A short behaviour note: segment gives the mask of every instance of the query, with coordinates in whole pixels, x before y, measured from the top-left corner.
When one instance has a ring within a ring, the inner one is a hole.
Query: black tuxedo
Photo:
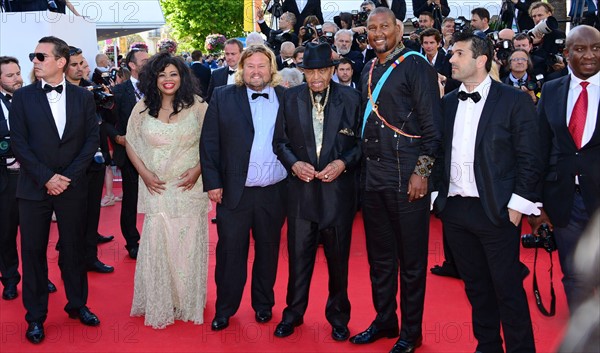
[[[588,281],[586,275],[581,273],[574,267],[573,258],[576,245],[590,219],[600,208],[600,116],[596,117],[596,122],[591,139],[578,150],[569,132],[567,122],[567,100],[570,93],[571,74],[545,83],[542,89],[542,97],[538,103],[538,112],[542,126],[542,140],[546,165],[543,178],[543,188],[542,199],[545,210],[554,228],[563,277],[563,282],[570,310],[574,310],[580,301],[593,291],[593,284]],[[590,100],[588,107],[600,104]],[[573,97],[574,102],[578,97]]]
[[[201,93],[201,97],[206,100],[208,93],[208,87],[210,83],[211,77],[211,70],[201,62],[196,62],[191,65],[191,69],[194,74],[198,80]]]
[[[518,32],[526,31],[534,27],[534,23],[533,19],[528,15],[529,7],[533,4],[534,0],[526,0],[523,2],[520,1],[514,4],[510,1],[504,1],[502,5],[500,16],[502,21],[507,28],[512,28],[512,24],[515,16],[515,10],[518,9],[519,13],[518,12],[516,23],[518,28]]]
[[[296,177],[289,177],[287,190],[288,206],[288,235],[289,277],[286,301],[288,305],[284,311],[282,321],[289,323],[297,322],[305,313],[308,303],[308,296],[319,240],[323,243],[329,274],[329,297],[326,308],[326,317],[332,326],[347,326],[350,316],[350,305],[347,292],[348,262],[353,219],[356,211],[356,199],[358,188],[356,174],[360,159],[359,130],[360,96],[354,89],[331,82],[329,101],[326,106],[321,151],[318,159],[315,142],[310,92],[307,85],[297,86],[285,92],[279,111],[273,141],[273,149],[291,176],[291,167],[298,161],[309,163],[318,171],[323,170],[327,164],[337,159],[342,160],[347,168],[334,182],[326,183],[315,179],[309,183]]]
[[[457,89],[442,98],[443,118],[443,131],[442,158],[438,159],[437,167],[442,168],[441,177],[438,181],[439,195],[434,203],[443,223],[443,230],[458,270],[465,283],[465,289],[473,310],[473,333],[478,342],[477,351],[503,352],[500,334],[501,323],[508,352],[535,351],[529,310],[520,272],[519,255],[519,242],[520,228],[510,222],[507,207],[513,193],[533,202],[540,201],[536,188],[539,179],[542,162],[539,156],[539,125],[535,117],[534,107],[530,97],[523,92],[492,80],[476,130],[474,156],[471,173],[474,177],[479,197],[448,196],[451,170],[461,169],[452,159],[455,120],[459,103]]]
[[[99,145],[99,131],[93,94],[66,82],[66,123],[62,139],[59,135],[46,94],[41,87],[41,81],[15,91],[10,118],[13,149],[21,167],[17,192],[19,201],[23,270],[24,274],[23,299],[27,312],[25,320],[43,322],[46,318],[48,298],[46,253],[51,215],[55,211],[58,222],[61,247],[59,263],[68,301],[65,310],[69,311],[79,309],[87,304],[87,279],[83,259],[85,217],[87,204],[87,183],[86,172]],[[62,193],[56,196],[48,195],[45,185],[57,173],[71,179],[69,187]]]
[[[406,4],[405,0],[393,0],[391,10],[393,11],[396,18],[402,21],[404,21],[406,14]],[[389,8],[389,4],[388,1],[384,0],[375,0],[374,2],[377,8],[378,7],[385,7]]]
[[[214,89],[218,87],[227,85],[230,67],[225,66],[220,68],[213,71],[211,77],[207,93],[207,98],[206,100],[209,104],[212,97]]]
[[[222,203],[217,204],[217,229],[219,237],[216,250],[215,282],[217,286],[216,317],[231,317],[238,310],[247,276],[247,265],[250,230],[255,241],[255,256],[252,273],[252,307],[256,310],[271,310],[274,304],[273,286],[276,278],[281,227],[285,219],[284,182],[278,182],[262,187],[250,187],[246,185],[250,167],[250,157],[255,134],[255,129],[246,86],[226,85],[215,89],[204,120],[200,143],[200,154],[204,191],[223,189]],[[276,97],[270,96],[269,100],[281,99],[284,87],[275,87]],[[281,173],[286,173],[281,167]]]
[[[447,72],[446,53],[446,51],[442,48],[438,48],[438,51],[435,63],[434,62],[433,66],[437,72],[445,76],[445,72]]]
[[[0,270],[1,280],[4,285],[12,284],[16,284],[20,282],[21,277],[18,271],[19,261],[16,241],[18,228],[18,205],[16,197],[16,192],[18,177],[18,170],[7,168],[5,159],[0,158]],[[0,92],[0,137],[11,135],[6,122],[9,117],[4,115],[2,105],[5,105],[10,113],[10,103],[5,98]]]
[[[282,4],[282,13],[289,12],[293,13],[296,17],[296,23],[294,27],[294,32],[299,34],[299,30],[303,23],[306,18],[311,15],[315,15],[321,24],[324,22],[323,16],[321,8],[321,0],[308,0],[302,12],[299,11],[297,4],[295,0],[284,0]]]
[[[116,143],[114,139],[117,135],[126,136],[128,121],[133,109],[137,102],[136,93],[131,80],[127,80],[113,88],[113,92],[116,106],[114,112],[116,115],[116,129],[111,129],[108,134],[113,141],[113,159],[116,165],[121,169],[122,177],[122,189],[123,193],[122,200],[120,218],[120,226],[122,234],[126,241],[127,248],[137,247],[140,239],[140,235],[137,226],[137,206],[139,186],[139,176],[137,171],[129,159],[124,146]]]

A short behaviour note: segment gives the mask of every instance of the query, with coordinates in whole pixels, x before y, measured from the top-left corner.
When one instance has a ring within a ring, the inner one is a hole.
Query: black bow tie
[[[8,94],[5,94],[4,96],[6,100],[10,102],[12,99],[12,95]]]
[[[463,101],[468,100],[466,99],[471,98],[473,102],[477,103],[477,102],[481,100],[481,96],[479,93],[479,92],[468,93],[464,91],[459,91],[458,94],[458,98]]]
[[[228,70],[228,75],[231,75],[235,73],[237,71],[233,70]]]
[[[253,100],[257,99],[258,97],[262,97],[266,99],[270,98],[268,97],[270,96],[266,93],[252,93],[251,98]]]
[[[60,94],[63,92],[63,85],[59,85],[55,87],[52,86],[48,84],[45,84],[43,88],[43,90],[47,93],[49,93],[53,91],[53,90]]]

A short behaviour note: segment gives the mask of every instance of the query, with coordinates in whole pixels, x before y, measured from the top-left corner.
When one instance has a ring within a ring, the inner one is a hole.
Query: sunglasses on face
[[[38,61],[43,62],[47,57],[51,57],[50,55],[42,53],[30,53],[29,56],[30,61],[34,62],[33,61],[36,57]],[[57,58],[56,56],[55,58]]]

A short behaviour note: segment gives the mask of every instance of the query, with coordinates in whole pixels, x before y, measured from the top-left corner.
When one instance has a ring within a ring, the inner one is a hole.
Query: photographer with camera
[[[509,67],[509,74],[503,81],[504,83],[520,89],[527,93],[531,98],[534,104],[537,103],[538,99],[537,95],[541,90],[542,80],[532,74],[533,65],[528,53],[522,49],[515,49],[510,55],[508,59]],[[540,78],[543,79],[543,74]]]
[[[542,57],[546,62],[548,74],[552,72],[559,71],[565,68],[565,64],[562,52],[564,49],[564,43],[565,33],[559,29],[557,20],[552,16],[554,9],[552,5],[539,1],[532,4],[529,10],[529,13],[533,20],[536,26],[527,33],[533,38],[534,50],[532,55]]]
[[[294,43],[298,43],[298,36],[294,33],[293,29],[296,23],[296,16],[290,12],[283,13],[279,19],[279,29],[273,30],[267,25],[264,19],[264,13],[261,9],[257,9],[256,12],[257,21],[262,33],[266,36],[269,47],[273,49],[275,55],[279,55],[282,43],[288,41]]]
[[[540,217],[529,218],[533,234],[537,234],[541,224],[546,223],[554,233],[561,267],[564,276],[562,280],[571,313],[581,300],[594,290],[584,276],[573,265],[573,256],[576,245],[593,215],[600,207],[600,129],[598,125],[598,118],[600,95],[600,31],[584,24],[572,29],[566,39],[565,53],[571,74],[544,84],[541,97],[537,108],[542,128],[543,157],[546,163],[541,185],[543,206]]]
[[[447,0],[413,0],[413,12],[414,16],[420,17],[423,12],[428,12],[432,14],[434,19],[433,27],[441,31],[441,26],[443,19],[449,15],[450,11],[449,5]]]
[[[308,16],[305,20],[303,24],[300,28],[298,32],[298,46],[303,46],[307,43],[312,41],[318,39],[318,35],[317,30],[318,29],[322,31],[322,26],[316,16]]]
[[[87,270],[102,273],[110,273],[114,271],[113,267],[105,264],[99,260],[97,246],[100,243],[110,242],[115,236],[103,236],[98,233],[101,203],[106,165],[110,166],[110,155],[108,145],[108,138],[104,121],[112,119],[113,113],[109,110],[114,107],[114,99],[106,85],[99,86],[83,78],[83,57],[81,49],[71,46],[69,50],[70,58],[65,77],[67,81],[76,86],[84,88],[93,92],[96,103],[96,112],[99,129],[100,144],[92,162],[87,169],[87,180],[88,184],[87,193],[87,209],[85,223],[85,251],[84,258]]]
[[[264,0],[266,7],[266,11],[271,12],[276,18],[287,12],[291,12],[296,18],[296,22],[293,27],[295,34],[296,32],[300,36],[300,27],[305,24],[306,19],[311,16],[315,16],[319,23],[323,23],[324,21],[321,6],[321,0]]]

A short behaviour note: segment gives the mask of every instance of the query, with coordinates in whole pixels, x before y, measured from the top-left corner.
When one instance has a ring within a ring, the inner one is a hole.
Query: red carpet
[[[309,307],[304,319],[304,324],[297,329],[295,334],[285,339],[274,338],[273,332],[284,308],[287,280],[287,253],[285,235],[283,230],[273,321],[267,324],[256,324],[250,303],[248,282],[240,310],[232,319],[229,329],[215,333],[210,330],[210,322],[214,314],[215,291],[214,278],[214,251],[217,239],[215,226],[211,225],[210,234],[211,246],[207,307],[204,316],[206,324],[200,325],[178,322],[162,330],[155,330],[143,325],[143,318],[131,318],[129,314],[133,290],[133,276],[136,263],[128,257],[119,228],[120,204],[102,209],[100,232],[105,235],[115,234],[115,241],[99,246],[100,260],[116,267],[113,274],[89,274],[89,296],[88,305],[99,317],[102,323],[99,327],[87,327],[74,320],[69,319],[63,309],[66,302],[54,247],[57,239],[56,227],[53,223],[48,250],[49,277],[58,286],[58,292],[50,295],[50,307],[46,324],[46,339],[41,345],[33,346],[24,337],[26,326],[21,296],[15,301],[0,300],[0,352],[299,352],[388,352],[396,339],[382,339],[372,344],[359,346],[344,342],[334,342],[330,336],[330,328],[324,316],[327,288],[327,276],[325,260],[321,251],[318,256],[311,291]],[[424,344],[417,352],[474,352],[476,343],[472,334],[470,319],[470,309],[461,281],[428,275],[424,323]],[[367,257],[361,215],[357,214],[355,222],[350,265],[350,300],[352,304],[352,316],[349,326],[352,335],[364,330],[375,316],[371,299]],[[539,313],[532,294],[532,275],[524,280],[533,320],[537,351],[542,353],[555,351],[561,339],[568,315],[557,257],[555,254],[555,287],[557,291],[557,316],[548,319]],[[432,217],[429,257],[429,265],[440,264],[443,258],[440,221]],[[549,303],[548,278],[548,256],[542,252],[538,264],[538,273],[543,299]],[[522,250],[522,259],[531,270],[533,266],[533,250]],[[143,224],[140,216],[138,224]]]

